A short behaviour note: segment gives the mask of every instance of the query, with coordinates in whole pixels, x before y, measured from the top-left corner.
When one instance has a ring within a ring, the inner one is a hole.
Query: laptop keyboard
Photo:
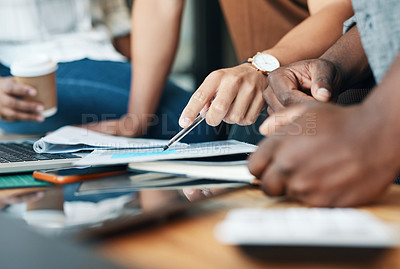
[[[79,156],[72,154],[68,153],[56,154],[46,154],[48,153],[40,154],[36,153],[33,149],[33,144],[29,142],[22,143],[0,143],[0,163],[12,163],[16,162],[37,161],[50,160],[61,159],[80,158]]]

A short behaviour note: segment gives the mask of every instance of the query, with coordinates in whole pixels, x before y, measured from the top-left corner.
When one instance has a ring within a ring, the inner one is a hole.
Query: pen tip
[[[163,149],[164,152],[166,150],[170,147],[168,146],[164,146]]]

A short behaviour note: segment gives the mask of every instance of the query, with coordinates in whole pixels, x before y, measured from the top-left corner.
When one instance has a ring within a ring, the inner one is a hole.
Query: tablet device
[[[40,232],[51,236],[64,237],[84,241],[101,238],[110,235],[123,232],[127,230],[131,231],[142,225],[146,226],[160,222],[164,223],[167,218],[188,212],[192,212],[194,206],[215,196],[217,192],[209,191],[209,187],[217,189],[219,194],[249,185],[244,184],[233,189],[231,184],[219,183],[217,187],[215,181],[209,186],[205,184],[199,185],[200,191],[196,197],[188,197],[186,179],[182,179],[182,185],[174,184],[166,189],[159,189],[153,186],[149,188],[121,189],[117,192],[110,193],[106,191],[88,195],[76,195],[80,186],[84,182],[51,187],[44,193],[44,197],[40,200],[28,205],[25,212],[18,213],[26,222]],[[127,181],[137,180],[133,177],[131,172],[99,180],[109,180],[111,185],[118,177],[126,177]],[[160,180],[160,175],[153,175]],[[189,187],[196,188],[196,184]],[[181,178],[176,177],[176,182]],[[170,181],[171,177],[166,179]]]

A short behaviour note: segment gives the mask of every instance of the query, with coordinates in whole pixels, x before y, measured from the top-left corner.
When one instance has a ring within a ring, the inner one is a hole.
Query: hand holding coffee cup
[[[37,102],[25,101],[23,100],[24,96],[32,96],[36,95],[36,89],[31,86],[18,83],[14,77],[0,77],[0,116],[1,120],[12,122],[15,121],[37,121],[39,122],[44,120],[44,117],[40,114],[43,110],[43,105]]]
[[[37,55],[17,60],[11,67],[11,73],[16,77],[10,77],[0,78],[0,115],[2,120],[9,121],[44,121],[44,117],[49,117],[53,115],[57,112],[57,100],[55,74],[58,65],[48,57],[44,55]]]

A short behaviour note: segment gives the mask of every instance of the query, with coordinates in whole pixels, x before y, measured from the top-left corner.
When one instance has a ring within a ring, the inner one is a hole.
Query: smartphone
[[[33,173],[33,177],[38,180],[45,181],[57,184],[65,184],[78,182],[82,181],[95,179],[120,174],[127,173],[127,165],[115,165],[113,166],[92,166],[76,167],[72,167],[57,169],[50,169],[34,171]]]

